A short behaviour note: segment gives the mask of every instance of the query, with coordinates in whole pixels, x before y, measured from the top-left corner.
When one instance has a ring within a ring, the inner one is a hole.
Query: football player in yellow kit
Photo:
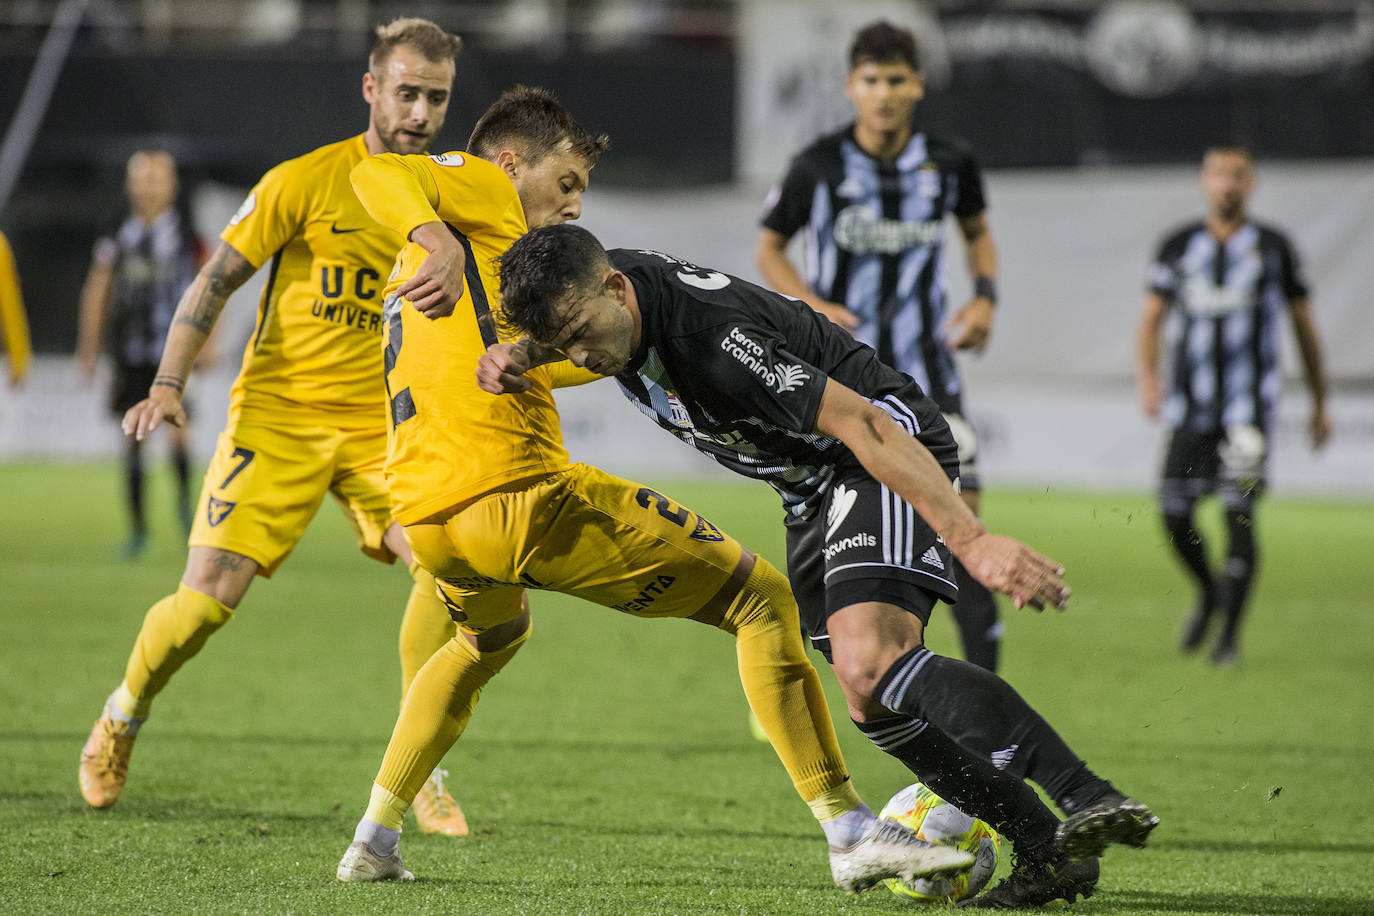
[[[846,891],[858,892],[885,878],[967,870],[972,857],[955,849],[925,844],[907,830],[876,819],[850,784],[816,672],[804,656],[796,604],[781,573],[696,514],[648,488],[571,461],[562,441],[548,369],[533,369],[528,390],[516,396],[489,395],[476,384],[476,362],[500,334],[494,259],[530,228],[577,219],[591,170],[607,142],[587,132],[545,91],[521,87],[504,94],[478,121],[465,154],[373,157],[353,167],[353,186],[370,214],[407,237],[385,295],[385,357],[391,426],[386,472],[395,511],[420,564],[434,574],[460,631],[424,665],[407,694],[365,813],[336,872],[341,881],[410,880],[397,847],[402,818],[429,773],[467,726],[483,686],[513,657],[532,631],[524,589],[551,589],[644,618],[693,618],[736,636],[741,682],[802,799],[811,807],[830,843],[833,877]],[[455,303],[450,316],[429,322],[419,310]]]
[[[383,472],[386,444],[382,368],[377,352],[381,329],[382,288],[402,237],[372,219],[353,194],[348,175],[356,163],[382,152],[424,152],[439,133],[449,103],[459,39],[427,20],[411,18],[379,27],[361,87],[371,112],[368,131],[280,164],[265,174],[223,231],[220,244],[179,303],[149,396],[126,412],[124,432],[140,440],[164,421],[180,426],[185,419],[180,397],[188,374],[230,294],[267,262],[272,265],[231,400],[228,422],[206,475],[189,540],[188,560],[179,587],[147,612],[121,683],[109,698],[82,752],[79,772],[82,795],[95,808],[111,807],[123,789],[134,738],[168,679],[231,617],[256,574],[270,578],[294,548],[327,492],[342,505],[364,554],[390,564],[398,557],[409,566],[415,581],[403,617],[400,638],[403,691],[428,657],[451,637],[454,627],[429,575],[417,565],[398,525],[392,520]],[[442,784],[443,770],[433,770],[415,807],[422,830],[458,835],[468,832],[462,813]]]

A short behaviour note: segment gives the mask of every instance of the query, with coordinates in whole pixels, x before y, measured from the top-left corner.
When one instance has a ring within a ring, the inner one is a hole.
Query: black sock
[[[965,660],[989,671],[996,671],[998,663],[1001,631],[995,599],[989,590],[967,573],[963,565],[955,561],[956,583],[959,590],[958,602],[952,606],[954,617],[960,632]]]
[[[1069,748],[1051,726],[1008,684],[997,675],[962,661],[936,655],[922,645],[898,659],[879,681],[872,695],[886,708],[928,722],[967,749],[991,761],[994,766],[1039,784],[1061,809],[1070,814],[1112,789],[1109,783],[1094,774]]]
[[[1224,574],[1225,624],[1218,645],[1225,646],[1234,643],[1241,621],[1255,572],[1257,556],[1253,526],[1253,510],[1229,508],[1225,512],[1229,535],[1228,556]]]
[[[1192,513],[1186,514],[1166,514],[1163,519],[1174,550],[1198,584],[1202,592],[1205,609],[1212,607],[1215,591],[1214,580],[1208,564],[1205,544],[1201,534],[1194,525]]]
[[[174,448],[172,454],[173,469],[177,478],[179,517],[185,528],[189,531],[191,524],[192,512],[189,458],[187,450],[183,448]]]
[[[923,783],[942,798],[967,814],[985,821],[1014,844],[1019,857],[1033,861],[1049,858],[1052,853],[1055,831],[1059,821],[1029,785],[1019,778],[995,768],[986,759],[971,753],[925,722],[904,715],[855,724],[879,749],[900,761]]]
[[[143,483],[144,479],[140,444],[131,440],[125,451],[125,471],[126,495],[133,535],[137,537],[146,534],[143,492]]]

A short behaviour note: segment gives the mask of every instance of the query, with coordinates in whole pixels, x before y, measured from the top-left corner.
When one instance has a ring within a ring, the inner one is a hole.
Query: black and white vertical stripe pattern
[[[915,551],[918,547],[922,549],[928,545],[915,543],[917,514],[915,509],[899,495],[881,484],[882,514],[882,524],[881,537],[884,562],[905,567],[914,567],[917,559]],[[914,439],[920,431],[919,421],[912,408],[896,397],[889,396],[872,402],[886,412]]]
[[[886,753],[892,754],[919,735],[929,726],[922,719],[903,717],[888,718],[856,724],[861,732],[879,749]]]

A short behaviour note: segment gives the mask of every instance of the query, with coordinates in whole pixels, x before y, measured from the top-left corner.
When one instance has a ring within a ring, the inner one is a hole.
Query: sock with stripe
[[[1018,855],[1029,862],[1042,861],[1051,857],[1058,820],[1026,781],[991,765],[989,761],[963,748],[926,722],[906,716],[896,716],[854,724],[879,749],[900,761],[924,784],[942,798],[967,814],[985,821],[1013,843]]]
[[[1110,789],[1110,784],[1096,776],[1068,747],[1061,737],[1012,687],[995,674],[961,660],[935,655],[922,644],[898,659],[880,679],[874,691],[874,698],[891,711],[928,722],[968,750],[989,760],[997,768],[1036,782],[1063,811],[1072,813]]]
[[[1257,555],[1253,524],[1253,509],[1227,507],[1225,514],[1229,537],[1228,554],[1224,574],[1225,621],[1218,643],[1220,647],[1234,646],[1256,569]]]

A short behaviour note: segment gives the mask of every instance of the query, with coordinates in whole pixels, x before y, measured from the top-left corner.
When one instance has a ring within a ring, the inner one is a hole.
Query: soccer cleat
[[[1159,824],[1159,818],[1142,803],[1113,791],[1108,793],[1090,805],[1066,818],[1057,829],[1057,838],[1063,851],[1070,859],[1077,860],[1100,857],[1108,845],[1115,843],[1141,848],[1145,846],[1150,832]]]
[[[971,853],[949,846],[926,843],[910,830],[890,820],[879,819],[862,838],[847,847],[830,847],[829,856],[834,882],[850,894],[857,894],[877,884],[886,878],[896,878],[909,883],[919,878],[950,877],[969,870],[976,860]]]
[[[110,807],[116,803],[125,784],[134,738],[128,731],[128,724],[114,721],[104,712],[96,722],[81,753],[79,769],[79,785],[84,799],[93,807],[101,809]]]
[[[1088,898],[1094,893],[1101,869],[1096,858],[1075,862],[1062,855],[1056,861],[1049,863],[1026,864],[1017,860],[1010,875],[997,885],[978,896],[958,903],[960,908],[979,909],[1015,909],[1041,906],[1059,898],[1072,903],[1079,897]]]
[[[422,832],[458,836],[468,836],[469,828],[462,810],[444,786],[443,780],[448,774],[446,770],[436,768],[429,779],[423,784],[414,801],[413,808],[419,828]]]
[[[1238,649],[1234,641],[1223,637],[1214,650],[1210,659],[1212,664],[1221,667],[1233,667],[1239,663],[1239,654]]]
[[[371,882],[387,880],[413,881],[415,875],[405,868],[398,850],[388,856],[381,856],[366,843],[354,840],[350,845],[339,863],[336,872],[338,880],[344,882]]]

